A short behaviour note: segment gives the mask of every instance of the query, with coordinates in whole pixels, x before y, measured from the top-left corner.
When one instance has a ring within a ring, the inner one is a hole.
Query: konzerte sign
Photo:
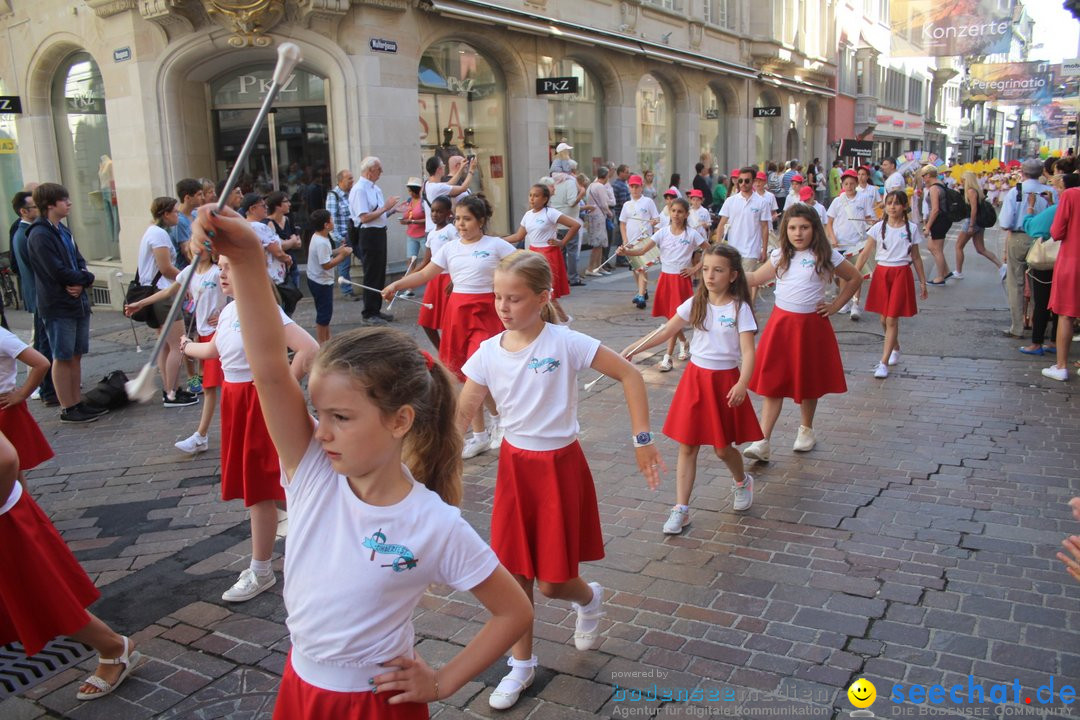
[[[998,0],[892,0],[890,14],[892,37],[891,56],[966,56],[1008,52],[1012,27],[1012,18],[1008,10],[1000,10]]]
[[[967,77],[961,82],[961,102],[991,102],[1001,105],[1038,105],[1050,102],[1053,85],[1050,64],[1043,62],[1018,62],[1016,63],[984,63],[971,65]]]

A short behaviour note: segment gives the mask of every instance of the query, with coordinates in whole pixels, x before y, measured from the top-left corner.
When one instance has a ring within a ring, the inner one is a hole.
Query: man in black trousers
[[[382,192],[376,184],[382,173],[382,167],[380,159],[372,156],[364,159],[359,168],[360,178],[354,185],[349,195],[349,208],[352,225],[357,228],[355,253],[360,257],[364,272],[364,284],[381,290],[385,285],[387,253],[387,218],[394,213],[399,197],[393,196],[385,200]],[[381,311],[382,297],[379,292],[363,290],[364,303],[362,318],[368,324],[382,324],[393,320],[393,316]]]

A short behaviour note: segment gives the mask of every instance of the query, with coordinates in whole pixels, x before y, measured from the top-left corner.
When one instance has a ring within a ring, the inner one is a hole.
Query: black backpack
[[[962,192],[948,187],[941,183],[936,183],[943,191],[943,199],[941,211],[952,223],[961,222],[970,217],[971,212],[971,208]]]
[[[119,370],[114,370],[109,373],[98,383],[84,394],[85,400],[91,405],[112,410],[120,408],[128,404],[128,397],[125,389],[125,385],[128,379],[125,373]]]
[[[979,202],[976,209],[976,222],[977,226],[984,229],[993,227],[997,222],[997,211],[987,199],[983,198]]]

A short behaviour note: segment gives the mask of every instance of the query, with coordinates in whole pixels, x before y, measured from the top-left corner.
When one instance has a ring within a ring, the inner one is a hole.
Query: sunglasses
[[[753,180],[751,179],[744,179],[740,178],[738,181],[739,184],[752,184]]]

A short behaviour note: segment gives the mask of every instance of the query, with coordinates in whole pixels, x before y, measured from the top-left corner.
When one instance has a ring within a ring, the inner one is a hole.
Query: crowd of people
[[[529,208],[513,233],[491,234],[492,205],[470,187],[475,170],[470,159],[426,161],[426,179],[409,178],[405,200],[384,194],[378,157],[339,172],[324,205],[294,227],[288,194],[232,191],[220,212],[210,212],[223,188],[190,178],[176,183],[176,196],[154,199],[126,314],[140,315],[166,339],[158,365],[166,408],[204,402],[197,430],[175,446],[188,454],[206,451],[215,408],[221,402],[222,498],[243,500],[251,519],[251,561],[221,600],[244,603],[277,583],[271,560],[280,504],[289,510],[284,594],[292,645],[274,717],[427,717],[427,703],[447,698],[509,650],[508,671],[488,699],[493,709],[512,708],[537,675],[532,632],[534,589],[575,609],[574,647],[585,652],[599,645],[606,589],[582,578],[580,564],[604,557],[598,502],[588,462],[578,440],[578,375],[591,368],[621,383],[636,462],[648,486],[657,489],[664,464],[653,438],[645,380],[629,359],[662,344],[661,373],[686,363],[662,428],[678,445],[674,504],[659,530],[677,536],[689,525],[700,448],[709,445],[731,474],[732,508],[741,513],[754,504],[754,478],[747,465],[771,462],[771,439],[787,398],[800,406],[793,451],[809,453],[818,445],[813,423],[820,399],[848,390],[831,315],[879,314],[885,341],[873,377],[883,379],[901,362],[900,320],[915,316],[929,289],[962,278],[963,243],[957,242],[956,271],[947,270],[943,242],[967,200],[961,236],[1003,271],[1017,337],[1024,326],[1026,282],[1033,301],[1031,354],[1057,353],[1045,376],[1065,380],[1074,319],[1080,315],[1080,190],[1072,160],[1024,163],[994,215],[1007,234],[1004,264],[984,246],[990,178],[926,165],[905,177],[893,162],[825,171],[818,161],[740,167],[718,177],[700,162],[686,191],[676,174],[660,189],[650,171],[598,167],[592,180],[578,172],[568,144],[560,143],[548,173],[528,191]],[[80,399],[79,358],[88,351],[90,273],[63,221],[72,206],[63,186],[47,182],[17,196],[16,257],[35,303],[33,348],[0,329],[0,547],[33,547],[7,560],[18,568],[0,579],[0,643],[19,638],[30,653],[58,634],[69,634],[98,650],[101,664],[78,691],[81,700],[110,694],[139,663],[136,647],[85,610],[98,593],[27,491],[23,472],[53,455],[25,404],[35,390],[70,423],[91,422],[103,412]],[[616,273],[624,262],[634,277],[632,304],[664,320],[665,325],[618,352],[574,329],[561,299],[586,280]],[[464,649],[436,670],[413,648],[412,611],[431,582],[471,592],[491,616]],[[498,450],[490,546],[460,516],[462,459]],[[424,288],[419,319],[439,359],[387,324],[395,319],[382,305]],[[408,238],[408,270],[386,283],[387,226],[396,215]],[[330,331],[335,295],[362,300],[363,327],[333,336]],[[306,241],[306,286],[316,308],[315,339],[290,318],[301,296],[299,270]],[[1070,537],[1058,558],[1080,580],[1080,537]],[[185,315],[165,328],[170,304],[191,276]],[[772,286],[774,305],[758,338],[758,295]],[[933,259],[933,278],[921,261],[924,241]],[[28,366],[27,380],[17,387],[16,362]],[[1056,322],[1056,346],[1047,344],[1046,327]],[[351,279],[356,258],[363,266],[362,284]],[[762,399],[757,413],[748,392]]]

